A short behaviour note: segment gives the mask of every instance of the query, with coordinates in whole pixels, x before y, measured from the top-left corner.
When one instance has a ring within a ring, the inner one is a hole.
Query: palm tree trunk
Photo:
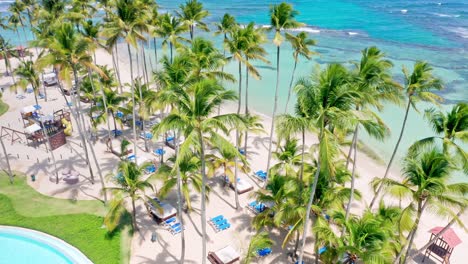
[[[302,131],[302,141],[301,158],[301,165],[299,179],[301,182],[302,184],[304,169],[304,165],[305,147],[305,128],[303,128]]]
[[[185,236],[184,229],[183,216],[183,212],[182,203],[183,205],[182,196],[182,183],[180,169],[181,168],[177,167],[177,201],[178,199],[177,208],[179,216],[179,221],[181,224],[181,256],[180,263],[184,263],[185,255]],[[177,133],[175,139],[175,156],[177,157],[179,150],[179,132],[175,132]],[[162,159],[161,162],[162,164]]]
[[[293,256],[297,256],[297,251],[299,246],[300,240],[300,232],[298,231],[296,231],[296,236],[294,249],[293,254]]]
[[[122,82],[121,84],[120,73],[117,64],[118,63],[114,55],[114,51],[112,48],[111,53],[111,54],[113,65],[114,71],[116,75],[118,81],[120,93],[123,93]]]
[[[235,175],[234,184],[234,189],[236,206],[236,210],[239,210],[240,208],[237,189],[238,168],[238,161],[237,152],[234,158]],[[237,112],[238,116],[240,114],[241,106],[241,101],[242,83],[241,62],[240,60],[238,64],[239,76],[239,83],[238,87],[239,91],[239,95]],[[240,144],[239,139],[239,131],[240,130],[236,129],[236,135],[235,133],[236,141],[236,151],[239,151]]]
[[[169,43],[170,49],[170,58],[172,64],[173,61],[173,46],[172,42]]]
[[[136,221],[136,210],[135,201],[133,197],[132,198],[132,219],[134,231],[137,231],[138,229],[138,227]]]
[[[88,165],[89,170],[91,179],[91,183],[94,184],[94,175],[91,164],[89,160],[89,157],[86,143],[84,131],[85,127],[84,120],[82,123],[81,112],[81,108],[79,102],[79,97],[77,102],[76,97],[73,90],[73,87],[71,87],[71,93],[70,93],[75,110],[76,114],[75,119],[77,123],[78,128],[85,155],[87,165]],[[78,81],[77,71],[75,65],[72,66],[73,70],[73,73],[75,82],[76,90],[78,97],[80,96]]]
[[[205,160],[204,145],[202,131],[198,129],[200,148],[201,169],[202,181],[201,205],[202,237],[202,264],[206,264],[206,258],[207,260],[206,251],[206,244],[207,240],[206,229],[206,184],[207,178],[206,180],[205,164]]]
[[[317,164],[316,172],[315,172],[313,185],[311,190],[310,193],[308,204],[307,203],[306,215],[304,223],[304,228],[301,246],[300,252],[298,260],[298,263],[302,263],[304,253],[308,227],[309,223],[311,209],[315,194],[317,186],[320,173],[321,166],[321,162],[320,153],[318,153]],[[322,119],[322,121],[319,138],[319,144],[322,139],[323,135],[324,125]]]
[[[37,92],[37,88],[33,87],[33,92],[36,105],[39,105],[36,92]]]
[[[388,176],[389,172],[397,151],[403,135],[407,120],[407,119],[411,104],[411,95],[408,99],[408,102],[402,126],[398,140],[395,147],[388,165],[385,172],[383,179],[384,181]],[[369,206],[369,209],[373,209],[372,208],[382,189],[383,185],[381,182]]]
[[[287,99],[285,109],[285,113],[287,112],[288,108],[288,106],[292,90],[292,87],[294,78],[297,65],[298,60],[299,59],[295,58],[295,61],[292,74],[289,87]]]
[[[355,189],[355,173],[357,158],[357,144],[358,130],[358,126],[356,126],[355,134],[355,138],[354,142],[352,146],[354,148],[353,167],[351,178],[351,187],[349,200],[346,209],[345,217],[344,221],[346,222],[349,216],[349,214],[352,202],[353,202],[353,198]],[[341,236],[343,236],[345,232],[345,226],[343,226]]]
[[[279,87],[280,67],[279,60],[280,62],[280,46],[277,46],[277,70],[276,83],[275,94],[273,112],[271,118],[272,118],[271,123],[270,134],[268,151],[267,168],[267,173],[269,173],[270,165],[271,161],[272,147],[273,140],[274,126],[275,117],[277,109],[278,93]],[[265,182],[265,186],[268,181],[268,177]],[[303,239],[305,243],[305,236]]]
[[[353,144],[354,146],[356,139],[357,141],[356,131],[357,133],[358,125],[360,124],[357,124],[353,133],[353,137],[349,150],[348,155],[346,157],[346,169],[348,169],[351,158],[352,153],[353,149]]]
[[[115,116],[114,111],[111,110],[111,114],[113,119],[114,126],[114,130],[117,131],[117,127],[116,120]]]
[[[133,132],[134,144],[134,148],[135,162],[137,159],[137,143],[136,124],[135,105],[135,96],[133,86],[134,88],[134,84],[133,67],[132,56],[130,46],[127,42],[127,48],[129,57],[130,65],[130,73],[132,89],[131,88],[132,102],[132,120]]]
[[[42,129],[42,132],[45,138],[46,142],[45,141],[46,149],[48,145],[49,147],[52,159],[53,165],[54,165],[56,180],[56,184],[60,183],[59,182],[59,179],[57,166],[55,156],[52,149],[52,145],[50,144],[50,140],[48,136],[48,134],[43,123],[40,124],[40,125]]]
[[[3,141],[1,135],[0,138],[0,143],[2,147],[5,158],[7,165],[8,173],[11,185],[12,184],[13,184],[14,175],[13,175],[10,164],[9,159],[8,153],[7,152]]]
[[[192,25],[190,25],[190,35],[192,44],[193,46],[194,31],[194,26]]]
[[[408,247],[404,256],[403,259],[402,263],[405,264],[409,254],[412,247],[413,242],[418,229],[421,216],[427,203],[427,200],[422,206],[421,201],[418,205],[418,212],[417,217],[415,221],[415,223],[413,227],[413,231],[409,241],[408,243]]]
[[[149,78],[147,66],[146,56],[145,47],[144,43],[143,42],[142,49],[143,64],[143,68],[145,77],[146,84],[150,85],[149,84]]]
[[[157,70],[158,60],[157,45],[157,41],[155,36],[153,39],[154,48],[155,58],[155,72],[157,72],[158,68]]]
[[[245,114],[246,118],[247,118],[249,114],[248,101],[248,94],[249,80],[248,69],[247,64],[245,70],[246,77],[246,81],[245,98]],[[248,130],[247,128],[245,132],[244,145],[244,154],[247,158],[248,137]],[[246,64],[248,63],[248,58],[246,58],[247,63]]]

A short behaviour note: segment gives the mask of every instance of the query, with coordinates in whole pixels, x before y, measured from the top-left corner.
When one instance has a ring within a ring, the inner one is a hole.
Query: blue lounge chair
[[[117,111],[116,116],[116,117],[120,119],[124,117],[124,116],[123,112],[119,111]]]
[[[255,207],[257,205],[257,201],[253,201],[249,203],[248,206],[253,207]]]
[[[169,225],[175,223],[177,221],[176,217],[172,217],[168,219],[161,223],[164,225]]]
[[[219,227],[224,225],[229,222],[226,220],[228,219],[223,219],[216,222],[213,222],[213,224],[214,224],[216,228],[220,228]]]
[[[326,253],[327,247],[325,246],[323,247],[321,247],[318,251],[319,255],[323,254],[325,251]]]
[[[261,212],[265,211],[266,207],[263,203],[258,203],[254,208],[257,213],[261,213]]]
[[[209,222],[216,222],[225,218],[224,217],[223,215],[219,215],[215,217],[214,217],[209,220]]]
[[[150,132],[144,132],[146,133],[141,132],[140,134],[140,138],[145,139],[151,139],[153,138],[153,134]]]
[[[255,173],[254,175],[259,179],[263,181],[266,181],[267,177],[267,173],[265,171],[261,170],[260,170],[256,172]]]
[[[174,138],[175,137],[171,136],[166,138],[166,142],[169,142],[174,140]]]
[[[161,156],[165,154],[165,150],[161,149],[163,148],[159,148],[157,149],[156,149],[152,152],[156,155]]]
[[[241,155],[245,155],[245,151],[243,149],[239,148],[239,152]]]
[[[230,223],[224,223],[223,225],[217,226],[217,231],[219,232],[227,229],[230,228]]]
[[[272,251],[271,248],[265,248],[257,250],[257,252],[258,256],[263,257],[268,255],[271,254]]]
[[[117,130],[115,129],[111,131],[113,132],[111,133],[113,133],[115,137],[122,135],[122,131],[118,129]]]
[[[171,228],[170,231],[173,235],[180,233],[182,231],[182,227],[180,225],[174,228]]]
[[[157,172],[156,171],[156,167],[153,163],[153,165],[148,166],[145,168],[145,172],[148,174]]]

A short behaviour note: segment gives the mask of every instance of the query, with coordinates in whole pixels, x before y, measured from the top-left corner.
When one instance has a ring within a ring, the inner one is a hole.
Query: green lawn
[[[129,258],[130,240],[129,228],[115,231],[113,234],[109,234],[103,226],[103,215],[106,209],[102,203],[98,201],[75,201],[53,198],[45,196],[37,192],[28,185],[25,181],[25,176],[21,175],[15,177],[14,185],[10,185],[7,175],[2,172],[0,176],[0,225],[8,225],[24,227],[44,232],[62,239],[81,250],[88,258],[96,264],[105,263],[113,264],[118,263],[127,263]]]
[[[1,98],[0,99],[0,116],[7,112],[9,108],[9,105],[3,102]]]

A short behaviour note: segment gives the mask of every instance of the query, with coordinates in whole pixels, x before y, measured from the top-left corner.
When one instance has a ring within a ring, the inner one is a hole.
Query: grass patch
[[[0,173],[0,225],[18,226],[37,230],[59,238],[74,246],[84,253],[95,264],[103,264],[128,263],[131,237],[130,227],[131,218],[128,213],[124,218],[125,228],[109,234],[103,224],[103,215],[107,208],[99,201],[74,201],[63,199],[58,199],[45,196],[37,192],[26,183],[24,175],[20,174],[15,177],[14,184],[9,184],[8,177],[5,173]]]
[[[0,116],[7,112],[9,108],[9,105],[2,101],[1,97],[0,100]]]

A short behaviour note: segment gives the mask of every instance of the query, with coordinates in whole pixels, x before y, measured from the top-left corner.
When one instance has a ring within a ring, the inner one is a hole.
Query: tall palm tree
[[[213,115],[218,105],[226,101],[231,101],[236,99],[234,91],[227,91],[214,80],[210,79],[205,79],[195,83],[188,87],[174,87],[166,92],[161,99],[168,101],[174,105],[173,112],[170,114],[158,124],[153,127],[153,133],[156,136],[171,130],[180,130],[185,137],[185,141],[181,144],[178,158],[182,159],[191,153],[191,148],[195,148],[201,158],[202,191],[201,198],[202,243],[202,263],[206,263],[206,200],[205,196],[206,190],[206,171],[205,148],[208,139],[214,140],[222,137],[215,131],[219,129],[226,134],[228,133],[228,126],[241,125],[242,120],[237,114]]]
[[[226,47],[224,47],[227,43],[229,39],[228,36],[238,25],[237,24],[235,17],[227,13],[225,13],[222,18],[220,22],[215,24],[217,30],[214,33],[215,36],[221,34],[223,35],[223,52],[223,56],[226,57]],[[222,72],[224,72],[224,65],[222,68]]]
[[[27,60],[29,61],[20,61],[20,65],[18,67],[15,71],[15,74],[20,78],[15,86],[16,87],[18,86],[24,89],[26,89],[28,85],[32,85],[31,86],[33,90],[36,105],[40,104],[38,102],[37,95],[39,92],[40,85],[40,81],[39,74],[36,68],[38,67],[33,63],[34,62]]]
[[[191,194],[192,189],[198,193],[201,193],[202,185],[202,178],[200,173],[201,159],[194,154],[192,156],[188,156],[178,161],[176,155],[168,159],[168,161],[176,165],[170,166],[165,163],[158,168],[156,175],[157,178],[163,181],[163,185],[158,189],[158,196],[163,198],[169,194],[169,192],[177,187],[177,182],[178,178],[177,174],[179,169],[181,176],[181,192],[184,200],[180,202],[186,205],[188,212],[192,211]],[[208,199],[210,188],[208,187],[205,195]]]
[[[22,40],[21,36],[19,32],[19,27],[21,27],[23,31],[24,35],[24,40],[25,44],[27,41],[27,37],[25,31],[25,21],[24,23],[25,18],[23,13],[26,7],[24,3],[22,1],[16,0],[8,6],[8,11],[10,15],[8,19],[8,21],[13,30],[17,33],[20,42],[20,46],[22,44]]]
[[[467,143],[468,141],[467,133],[468,129],[468,103],[457,103],[450,111],[446,113],[443,112],[434,108],[426,110],[424,116],[431,126],[436,134],[436,136],[428,137],[415,142],[411,148],[416,150],[429,144],[433,144],[437,141],[441,141],[444,154],[452,158],[456,166],[462,168],[466,174],[468,171],[468,157],[466,152],[460,144]]]
[[[349,127],[353,126],[356,118],[350,110],[353,105],[354,100],[359,97],[359,93],[348,88],[350,80],[349,72],[341,64],[331,64],[327,68],[315,75],[310,79],[303,79],[299,80],[295,88],[298,96],[298,104],[299,112],[313,121],[319,132],[318,140],[319,140],[317,164],[306,212],[307,213],[304,226],[307,227],[309,222],[310,212],[314,198],[320,173],[324,173],[333,176],[335,173],[335,158],[338,153],[337,141],[332,131],[349,129]],[[302,261],[306,237],[308,228],[304,228],[304,233],[302,239],[301,251],[299,255],[299,261]]]
[[[453,208],[461,209],[467,206],[468,201],[465,196],[468,192],[468,183],[458,183],[450,184],[449,181],[451,175],[452,169],[449,158],[437,148],[433,147],[429,149],[421,151],[409,152],[405,158],[403,170],[404,179],[401,181],[385,178],[380,179],[374,182],[386,187],[386,192],[391,193],[398,193],[401,198],[410,198],[412,201],[405,210],[409,212],[416,212],[415,220],[408,235],[408,240],[402,247],[395,261],[396,263],[404,253],[404,255],[402,263],[406,263],[406,260],[412,247],[413,241],[418,229],[421,216],[426,208],[441,214],[456,215],[452,211]]]
[[[416,111],[416,103],[419,101],[424,101],[436,104],[443,99],[431,91],[436,90],[441,90],[443,87],[441,80],[433,76],[432,71],[432,67],[426,62],[416,62],[414,66],[413,71],[411,74],[403,67],[403,71],[405,78],[405,92],[408,100],[401,130],[398,139],[383,177],[385,180],[387,177],[403,136],[410,108],[413,107]],[[379,186],[369,206],[371,208],[372,208],[379,195],[382,190],[382,186]]]
[[[116,175],[109,175],[115,179],[116,186],[106,188],[107,190],[112,191],[114,195],[110,205],[109,211],[105,217],[104,222],[110,231],[114,230],[118,225],[122,215],[126,211],[125,206],[127,197],[131,200],[132,212],[132,222],[134,230],[138,230],[136,218],[136,208],[135,204],[137,200],[147,201],[146,190],[149,189],[154,191],[154,188],[147,178],[146,180],[143,179],[145,169],[148,164],[136,165],[136,163],[128,161],[121,161],[118,166]]]
[[[204,31],[209,31],[208,27],[202,20],[208,16],[209,12],[203,9],[203,4],[197,0],[189,0],[179,6],[180,11],[175,11],[181,20],[189,29],[190,37],[192,42],[194,38],[195,28],[196,26]]]
[[[118,39],[123,38],[126,42],[129,59],[130,69],[131,86],[134,87],[133,60],[131,46],[138,50],[138,40],[145,40],[145,37],[140,32],[146,32],[148,27],[146,23],[146,12],[143,5],[139,2],[135,0],[118,0],[115,4],[115,13],[111,13],[110,21],[104,25],[103,35],[107,38],[107,46],[114,46]],[[132,95],[132,103],[133,107],[132,112],[132,122],[134,146],[134,155],[137,156],[137,136],[136,131],[135,94],[134,89],[131,89]]]
[[[270,168],[269,174],[279,174],[291,177],[297,175],[296,171],[298,166],[301,166],[301,159],[302,155],[298,152],[300,152],[298,144],[298,140],[294,138],[286,138],[284,145],[279,147],[278,151],[273,151],[273,156],[278,162]]]
[[[174,61],[173,60],[173,49],[179,47],[181,41],[188,42],[188,40],[180,35],[187,31],[187,26],[178,18],[173,16],[167,13],[160,17],[159,27],[156,28],[156,33],[163,38],[162,46],[167,46],[169,43],[170,53],[170,62]]]
[[[280,48],[282,43],[284,39],[281,33],[284,30],[296,28],[302,25],[302,24],[296,21],[295,17],[298,13],[298,11],[294,10],[291,4],[285,2],[281,3],[270,7],[270,29],[275,31],[273,42],[277,46],[276,63],[276,84],[274,102],[270,132],[270,137],[269,142],[267,164],[267,171],[269,171],[271,159],[273,138],[274,128],[274,122],[276,115],[278,100],[278,96],[280,76]]]
[[[71,23],[65,22],[56,28],[52,37],[39,42],[45,46],[42,46],[50,52],[37,60],[38,68],[42,69],[53,64],[58,71],[59,79],[65,81],[69,87],[72,87],[70,72],[72,72],[75,85],[77,89],[77,94],[80,94],[79,87],[78,68],[82,67],[87,69],[91,69],[102,75],[102,71],[93,62],[91,53],[95,47],[89,40],[78,33]],[[71,93],[74,104],[75,111],[71,111],[76,121],[85,154],[86,161],[89,169],[92,183],[94,183],[94,175],[89,159],[87,141],[97,169],[103,189],[104,187],[104,181],[100,167],[95,154],[94,148],[84,133],[85,129],[85,124],[83,116],[81,113],[81,108],[80,99],[76,100],[74,93]],[[104,191],[104,199],[107,200],[107,195]]]
[[[291,77],[285,109],[285,112],[287,112],[289,102],[293,84],[295,73],[299,59],[300,55],[310,61],[312,55],[316,53],[310,51],[309,46],[313,46],[316,45],[316,41],[308,38],[308,34],[304,32],[301,32],[296,35],[293,35],[289,33],[285,34],[286,38],[291,44],[293,51],[294,65]]]

